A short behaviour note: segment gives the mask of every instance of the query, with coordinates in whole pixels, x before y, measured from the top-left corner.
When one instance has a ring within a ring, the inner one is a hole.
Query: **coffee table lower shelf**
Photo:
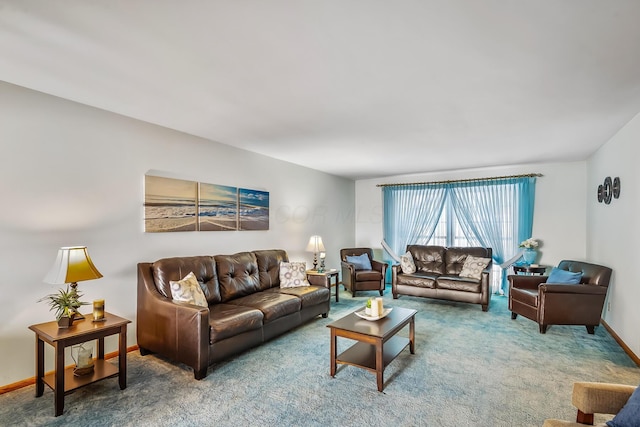
[[[351,365],[366,369],[376,373],[376,345],[361,342],[357,342],[339,355],[336,360],[337,363]],[[407,338],[395,336],[383,344],[383,364],[385,368],[388,365],[410,344],[410,340]]]

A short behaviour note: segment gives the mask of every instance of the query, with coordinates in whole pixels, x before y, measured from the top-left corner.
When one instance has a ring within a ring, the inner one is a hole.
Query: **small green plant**
[[[74,288],[70,288],[68,284],[66,290],[60,289],[58,293],[50,294],[42,298],[39,302],[47,301],[50,306],[50,311],[56,310],[56,321],[63,317],[70,317],[75,313],[76,313],[81,306],[89,304],[88,302],[81,302],[80,299],[83,296]]]
[[[365,307],[370,309],[372,304],[372,300],[370,297],[367,301],[366,305],[367,306]]]

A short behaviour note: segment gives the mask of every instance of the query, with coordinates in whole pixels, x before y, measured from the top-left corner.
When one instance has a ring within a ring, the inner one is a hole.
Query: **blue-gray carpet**
[[[377,392],[374,373],[341,364],[334,379],[329,376],[329,323],[364,305],[368,296],[377,296],[377,292],[361,292],[355,299],[342,289],[340,302],[333,301],[329,319],[318,318],[268,343],[210,368],[206,380],[195,381],[191,370],[153,355],[142,357],[137,351],[128,354],[128,388],[120,392],[116,379],[107,379],[78,390],[65,397],[65,414],[53,417],[53,392],[45,386],[44,397],[34,398],[34,385],[0,396],[0,426],[192,426],[540,426],[546,418],[575,419],[575,409],[570,405],[573,381],[602,381],[637,385],[640,381],[640,370],[601,325],[594,335],[588,335],[585,327],[551,326],[545,335],[539,333],[537,324],[520,316],[512,321],[505,297],[493,297],[489,312],[482,312],[480,306],[408,297],[393,300],[388,288],[384,298],[386,306],[416,308],[416,355],[411,355],[407,349],[385,369],[385,392]],[[352,342],[339,339],[340,352]],[[597,423],[609,419],[596,417]]]

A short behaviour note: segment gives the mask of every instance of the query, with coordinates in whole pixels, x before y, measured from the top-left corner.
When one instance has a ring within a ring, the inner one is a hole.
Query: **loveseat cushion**
[[[433,273],[438,274],[445,274],[445,256],[446,248],[439,246],[409,245],[408,244],[407,249],[413,256],[415,266],[417,272]]]
[[[236,299],[229,301],[230,304],[253,308],[261,311],[264,316],[263,323],[267,323],[290,314],[298,312],[301,307],[301,301],[298,297],[278,292],[266,291],[262,291]]]
[[[266,292],[277,292],[298,297],[301,301],[301,307],[303,308],[324,303],[330,299],[330,290],[324,287],[311,285],[311,286],[288,288],[272,288]]]
[[[455,275],[444,275],[437,278],[436,285],[438,289],[443,289],[460,291],[464,292],[481,293],[481,284],[479,280],[471,278],[460,277]]]
[[[419,272],[411,274],[401,274],[397,275],[396,281],[398,285],[405,285],[423,288],[436,288],[436,280],[439,275],[435,275],[431,273]]]
[[[216,255],[215,258],[222,303],[260,291],[259,275],[257,262],[255,254],[250,252],[242,252],[232,255]]]
[[[193,272],[204,294],[208,304],[213,304],[221,301],[221,296],[218,282],[216,264],[213,256],[195,256],[193,257],[177,257],[160,259],[152,264],[152,271],[155,285],[158,291],[164,296],[171,299],[172,297],[170,281],[179,281],[191,272]]]
[[[253,251],[256,257],[258,268],[260,283],[260,289],[263,290],[280,286],[279,275],[279,268],[280,262],[288,262],[288,257],[286,251],[277,249],[272,249],[270,250],[259,250]]]
[[[259,310],[244,306],[221,303],[210,306],[209,323],[211,331],[211,343],[216,342],[242,333],[261,328],[263,323],[264,314]]]

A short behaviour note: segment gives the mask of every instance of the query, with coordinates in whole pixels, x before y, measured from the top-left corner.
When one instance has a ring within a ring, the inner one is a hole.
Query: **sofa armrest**
[[[136,324],[138,345],[143,349],[161,354],[176,361],[181,362],[193,367],[196,379],[202,379],[206,373],[208,366],[210,331],[209,333],[209,308],[194,305],[182,302],[177,302],[165,297],[158,292],[155,286],[150,263],[138,263],[138,286],[137,319]]]
[[[588,382],[575,382],[573,388],[572,399],[572,403],[578,410],[578,418],[580,418],[580,412],[584,415],[591,415],[596,413],[603,414],[617,414],[626,403],[636,388],[635,386],[608,383]]]

